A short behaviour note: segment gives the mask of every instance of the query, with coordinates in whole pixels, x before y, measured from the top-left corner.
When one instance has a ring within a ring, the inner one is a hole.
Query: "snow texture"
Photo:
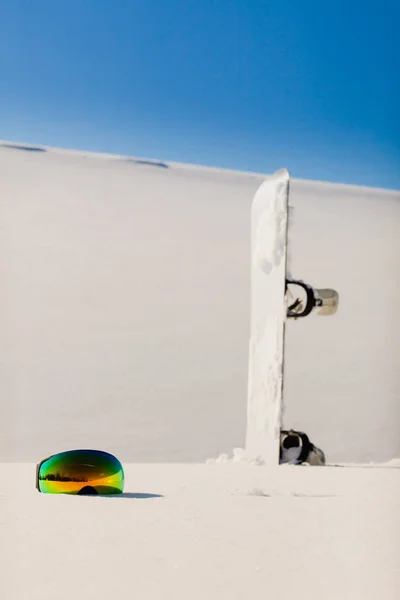
[[[0,376],[1,380],[0,428],[0,458],[5,461],[34,461],[55,451],[84,446],[101,447],[105,444],[125,462],[202,462],[246,445],[251,283],[250,253],[251,209],[254,196],[265,180],[265,174],[243,173],[168,163],[168,169],[139,165],[125,157],[53,150],[27,152],[0,146],[1,214]],[[283,425],[306,431],[314,443],[325,451],[329,463],[381,463],[400,457],[398,426],[400,419],[400,352],[399,279],[393,274],[400,273],[400,192],[290,179],[289,220],[291,275],[319,287],[332,287],[340,293],[339,311],[332,317],[314,317],[286,323],[286,345]],[[275,243],[263,236],[268,264],[273,264]]]
[[[400,589],[399,446],[400,347],[399,336],[399,253],[400,194],[396,192],[292,180],[290,198],[296,217],[289,233],[293,274],[319,287],[333,287],[341,293],[340,311],[333,317],[286,324],[285,425],[305,429],[333,463],[365,463],[354,467],[263,466],[264,461],[245,453],[247,377],[248,373],[250,212],[252,199],[266,176],[168,163],[168,169],[136,164],[121,157],[55,150],[22,151],[0,146],[1,213],[0,380],[0,539],[0,597],[5,600],[47,600],[129,598],[145,600],[247,600],[251,598],[330,600],[396,600]],[[122,497],[44,496],[34,488],[36,462],[54,452],[84,446],[114,452],[124,463],[127,484]],[[261,265],[273,276],[279,266],[280,243],[262,237]],[[206,464],[165,464],[200,462],[217,455]]]
[[[124,598],[194,600],[225,600],[269,597],[279,600],[306,599],[319,600],[397,600],[400,581],[398,558],[400,550],[399,471],[395,469],[286,467],[276,468],[242,465],[125,465],[126,483],[124,496],[107,497],[47,495],[38,493],[34,487],[35,464],[0,464],[0,490],[6,492],[0,509],[5,521],[1,533],[0,556],[1,565],[0,594],[2,600],[52,600]]]

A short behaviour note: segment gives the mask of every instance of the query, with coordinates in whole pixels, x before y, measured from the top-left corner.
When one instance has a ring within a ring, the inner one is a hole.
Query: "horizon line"
[[[62,147],[43,144],[35,144],[28,142],[12,140],[0,139],[0,147],[20,149],[29,148],[35,148],[57,153],[64,153],[87,156],[88,155],[98,158],[107,159],[107,158],[144,160],[154,164],[161,163],[181,168],[188,168],[198,170],[203,170],[250,176],[264,178],[271,176],[279,169],[269,172],[253,171],[214,166],[201,163],[196,163],[173,161],[167,159],[150,157],[112,152],[87,150],[83,148]],[[289,176],[292,181],[321,184],[329,186],[336,186],[355,189],[354,188],[384,192],[392,194],[398,194],[400,189],[392,188],[385,188],[378,186],[373,186],[340,182],[336,182],[327,180],[313,179]],[[290,172],[286,165],[279,168],[286,168]]]

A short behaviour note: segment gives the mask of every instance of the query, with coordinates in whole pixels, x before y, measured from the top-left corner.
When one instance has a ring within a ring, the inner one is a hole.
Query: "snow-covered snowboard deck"
[[[267,464],[279,464],[279,450],[283,393],[284,341],[286,313],[285,288],[287,261],[288,227],[288,203],[290,178],[287,169],[282,169],[265,179],[254,196],[251,213],[251,306],[248,392],[246,445],[245,452],[248,459]]]

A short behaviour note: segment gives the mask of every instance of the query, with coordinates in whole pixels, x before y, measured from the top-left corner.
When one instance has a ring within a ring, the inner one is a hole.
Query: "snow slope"
[[[250,210],[252,199],[264,176],[184,165],[148,162],[122,157],[48,149],[32,151],[2,145],[0,151],[1,211],[1,243],[0,351],[1,371],[0,456],[3,461],[31,462],[58,450],[82,446],[105,447],[127,462],[201,462],[245,444],[250,292]],[[400,192],[295,180],[291,182],[290,204],[294,207],[291,234],[292,274],[320,287],[335,287],[340,293],[339,312],[332,318],[313,317],[287,325],[284,425],[305,429],[332,462],[383,462],[400,456],[400,390],[399,285],[395,274],[400,272]]]
[[[45,600],[133,598],[144,600],[248,600],[253,597],[320,600],[396,600],[400,586],[399,461],[393,460],[385,467],[264,467],[222,459],[202,464],[165,464],[200,462],[245,444],[249,319],[250,205],[263,176],[180,165],[153,165],[124,158],[58,151],[24,150],[0,146],[1,228],[0,363],[1,367],[0,446],[0,597],[5,600]],[[291,228],[292,273],[316,285],[334,287],[342,294],[336,317],[287,323],[286,399],[285,424],[305,428],[333,461],[386,461],[400,455],[398,430],[399,356],[397,304],[399,193],[293,180],[291,187],[294,218]],[[84,446],[113,451],[125,464],[126,492],[120,497],[88,497],[39,494],[35,488],[35,462],[52,452]]]

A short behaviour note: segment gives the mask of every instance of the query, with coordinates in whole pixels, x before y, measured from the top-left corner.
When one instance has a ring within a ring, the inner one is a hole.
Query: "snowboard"
[[[274,465],[279,463],[280,434],[283,391],[284,359],[284,341],[286,314],[286,296],[289,192],[290,178],[288,169],[281,169],[265,179],[256,192],[251,205],[251,266],[250,270],[251,288],[250,331],[248,377],[247,422],[245,452],[247,459],[261,464]]]
[[[246,458],[259,464],[279,465],[283,401],[285,334],[286,320],[308,317],[313,311],[322,316],[332,315],[337,311],[339,296],[334,289],[317,289],[301,280],[293,279],[289,272],[288,248],[289,238],[289,202],[290,176],[287,169],[281,169],[265,179],[256,192],[251,207],[251,297],[246,439],[245,450]]]

